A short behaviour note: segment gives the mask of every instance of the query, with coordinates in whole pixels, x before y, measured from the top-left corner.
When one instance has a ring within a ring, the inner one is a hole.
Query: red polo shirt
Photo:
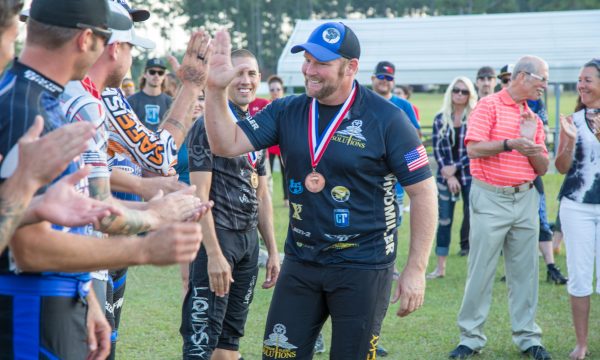
[[[520,137],[520,125],[521,113],[520,106],[511,97],[506,89],[481,99],[468,118],[467,132],[465,138],[465,145],[472,141],[501,141],[505,139],[514,139]],[[492,156],[474,159],[470,159],[470,170],[473,177],[490,184],[498,186],[515,186],[534,179],[537,175],[529,162],[527,157],[514,150],[509,152],[502,152]],[[535,139],[535,143],[544,145],[544,155],[547,156],[547,150],[544,143],[545,136],[542,122],[536,114],[538,124]],[[521,105],[527,108],[526,101]]]

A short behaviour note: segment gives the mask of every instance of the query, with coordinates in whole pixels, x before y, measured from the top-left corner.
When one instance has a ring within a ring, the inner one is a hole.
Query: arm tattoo
[[[10,200],[6,199],[6,194],[2,193],[0,195],[0,253],[1,253],[10,240],[16,229],[17,229],[26,210],[28,201],[26,202],[18,198]]]
[[[177,120],[172,118],[168,118],[165,122],[170,124],[174,126],[178,129],[184,134],[188,133],[186,128],[181,122]]]
[[[103,218],[100,222],[100,231],[105,233],[112,234],[132,235],[147,231],[151,228],[150,224],[144,221],[144,214],[137,210],[123,209],[123,215],[118,216],[110,215]],[[108,201],[112,200],[112,196],[110,192],[110,183],[108,178],[94,178],[89,180],[89,186],[90,196],[96,199],[104,201]]]

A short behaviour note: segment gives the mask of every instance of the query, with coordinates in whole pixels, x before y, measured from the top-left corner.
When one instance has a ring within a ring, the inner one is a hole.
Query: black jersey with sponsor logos
[[[33,124],[36,116],[41,115],[44,119],[44,128],[42,136],[68,123],[61,108],[58,98],[64,90],[62,86],[15,59],[13,66],[4,75],[0,81],[0,153],[5,156],[0,167],[0,178],[5,179],[12,175],[18,164],[18,141]],[[16,265],[9,254],[11,250],[7,249],[0,256],[0,273],[18,272]],[[90,236],[92,229],[91,225],[70,228],[52,224],[55,230]],[[57,276],[77,279],[84,282],[89,280],[89,273],[52,273],[48,272],[40,275]],[[65,170],[55,181],[66,175],[76,172],[84,165],[81,159],[70,162]],[[76,184],[76,189],[82,193],[88,195],[88,186],[87,177]],[[45,191],[45,186],[38,193]]]
[[[398,180],[403,187],[420,182],[432,176],[423,147],[406,115],[393,104],[364,87],[357,84],[356,98],[350,110],[335,132],[315,170],[325,177],[325,188],[317,193],[310,193],[304,184],[305,178],[312,170],[308,138],[308,121],[309,109],[312,99],[304,95],[292,96],[274,101],[254,117],[237,122],[257,150],[279,144],[285,165],[285,175],[289,183],[290,223],[285,248],[286,256],[292,259],[322,264],[350,267],[383,268],[392,265],[396,254],[396,239],[394,235],[398,224],[398,211],[394,186]]]
[[[214,201],[212,212],[216,227],[228,230],[245,231],[256,228],[258,221],[258,203],[256,195],[256,189],[251,186],[251,175],[255,170],[259,176],[266,176],[265,161],[265,151],[255,151],[256,158],[255,169],[252,164],[248,153],[234,158],[226,158],[215,156],[211,152],[205,130],[204,118],[200,118],[195,123],[189,133],[188,138],[189,173],[200,171],[212,172],[212,181],[210,193],[210,199]],[[249,113],[244,111],[230,103],[231,110],[239,120],[250,117]]]

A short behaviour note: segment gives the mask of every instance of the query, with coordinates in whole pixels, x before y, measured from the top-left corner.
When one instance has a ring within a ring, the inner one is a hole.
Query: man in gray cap
[[[331,315],[333,336],[330,353],[332,359],[374,358],[382,322],[388,307],[396,250],[396,232],[399,212],[394,189],[395,182],[399,181],[411,198],[411,240],[407,264],[399,279],[393,301],[400,300],[399,316],[405,316],[422,307],[425,287],[425,270],[434,235],[437,210],[436,192],[425,150],[411,124],[397,107],[356,82],[360,53],[360,44],[354,32],[342,22],[328,22],[316,27],[305,44],[293,46],[292,53],[304,52],[302,70],[305,80],[306,95],[278,99],[253,117],[236,122],[228,115],[226,88],[240,69],[232,68],[230,56],[231,46],[227,31],[218,32],[213,43],[215,52],[209,59],[205,120],[209,141],[214,154],[229,157],[279,144],[285,162],[295,165],[286,169],[286,179],[300,190],[290,195],[290,225],[285,247],[286,254],[270,306],[263,344],[263,359],[310,358],[319,332],[325,320]],[[227,292],[232,278],[224,277],[211,283],[211,288],[220,295]]]

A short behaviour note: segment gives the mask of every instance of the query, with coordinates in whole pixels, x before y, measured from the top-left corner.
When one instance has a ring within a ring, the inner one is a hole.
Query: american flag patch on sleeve
[[[429,164],[427,155],[425,147],[423,145],[419,145],[418,147],[405,154],[404,155],[409,171],[411,172]]]

